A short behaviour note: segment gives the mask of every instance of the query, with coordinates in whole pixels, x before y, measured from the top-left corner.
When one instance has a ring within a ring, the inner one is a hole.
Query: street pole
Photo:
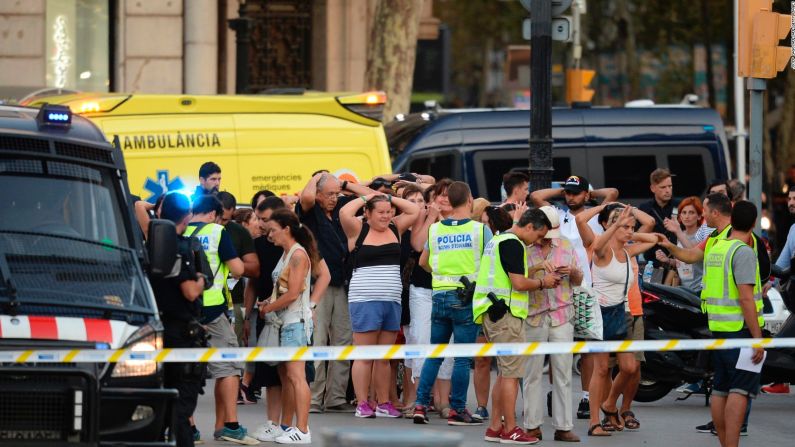
[[[746,183],[746,143],[745,114],[745,90],[742,82],[743,78],[739,76],[739,27],[737,22],[739,19],[739,4],[740,0],[734,0],[734,16],[735,20],[734,33],[734,70],[735,80],[734,87],[735,109],[735,115],[736,173],[736,177],[741,183]]]
[[[531,43],[531,115],[529,149],[529,158],[530,192],[550,187],[553,172],[552,159],[552,125],[551,120],[552,110],[551,79],[552,5],[550,0],[532,0],[531,7],[532,14]]]
[[[747,87],[750,93],[750,178],[748,192],[748,197],[756,207],[761,217],[762,172],[763,154],[763,104],[764,92],[766,89],[766,82],[764,79],[752,78],[748,78]],[[756,230],[760,230],[760,219],[757,219]]]

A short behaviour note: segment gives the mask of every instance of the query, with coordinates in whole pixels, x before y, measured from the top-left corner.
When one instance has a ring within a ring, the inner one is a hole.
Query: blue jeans
[[[454,335],[454,343],[475,343],[480,326],[473,322],[472,302],[464,306],[455,291],[434,291],[432,298],[431,331],[430,344],[449,343],[452,335]],[[470,371],[473,361],[471,357],[461,358],[455,357],[452,378],[452,387],[450,400],[452,408],[457,411],[465,410],[466,405]],[[443,358],[430,358],[425,360],[420,377],[416,405],[429,406],[431,398],[430,392],[436,380]]]

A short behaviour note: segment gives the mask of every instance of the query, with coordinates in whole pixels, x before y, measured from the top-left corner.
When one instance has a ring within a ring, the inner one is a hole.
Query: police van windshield
[[[0,297],[12,295],[21,303],[62,303],[66,305],[116,309],[135,307],[149,308],[144,293],[143,277],[128,239],[121,214],[123,207],[117,201],[108,175],[102,176],[100,170],[67,162],[17,159],[0,159],[0,207],[3,211],[3,217],[0,221],[0,268]]]

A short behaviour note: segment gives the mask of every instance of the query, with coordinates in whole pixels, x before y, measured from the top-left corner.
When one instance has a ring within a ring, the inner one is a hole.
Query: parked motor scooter
[[[712,335],[708,328],[707,319],[701,308],[701,299],[696,293],[682,287],[674,287],[653,283],[643,283],[641,292],[643,301],[645,336],[645,340],[698,339],[710,339]],[[708,365],[706,354],[701,351],[666,351],[664,352],[645,352],[646,361],[641,365],[641,379],[635,400],[639,402],[650,402],[658,400],[683,383],[692,383],[704,380],[709,383],[711,375]]]
[[[709,339],[714,337],[708,328],[707,316],[701,311],[701,299],[695,292],[681,287],[672,287],[654,283],[643,283],[642,293],[644,314],[645,336],[647,340],[692,339]],[[684,383],[704,382],[706,404],[710,399],[712,373],[707,351],[670,351],[666,352],[645,352],[646,361],[641,368],[641,380],[635,400],[639,402],[651,402],[662,398],[672,389]],[[782,382],[795,384],[795,348],[776,348],[769,350],[762,372],[762,383]],[[789,280],[791,272],[772,266],[772,276],[782,280],[776,292],[788,310],[788,316],[783,325],[773,327],[779,332],[773,335],[767,327],[763,330],[764,336],[795,337],[795,286]],[[771,311],[770,301],[766,297],[764,316],[783,315],[781,311]]]
[[[795,348],[772,348],[766,349],[767,355],[762,370],[762,383],[795,383]],[[789,316],[783,324],[774,338],[788,338],[795,337],[795,298],[795,284],[792,283],[790,269],[781,269],[775,266],[773,268],[773,275],[781,280],[779,286],[784,303],[789,312]]]

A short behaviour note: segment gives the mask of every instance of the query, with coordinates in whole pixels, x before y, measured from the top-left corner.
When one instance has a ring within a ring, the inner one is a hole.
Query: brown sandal
[[[589,428],[588,432],[588,436],[597,437],[605,437],[612,436],[612,434],[608,431],[600,424],[594,424]],[[597,433],[595,432],[597,428],[601,429],[603,433]]]
[[[610,412],[606,410],[600,406],[600,410],[604,413],[605,417],[602,422],[602,426],[608,425],[611,428],[605,427],[605,431],[623,431],[624,427],[621,423],[621,421],[619,418],[618,411]]]
[[[624,424],[626,429],[631,431],[640,430],[640,423],[632,411],[626,411],[622,413],[621,412],[621,416],[624,420]]]

